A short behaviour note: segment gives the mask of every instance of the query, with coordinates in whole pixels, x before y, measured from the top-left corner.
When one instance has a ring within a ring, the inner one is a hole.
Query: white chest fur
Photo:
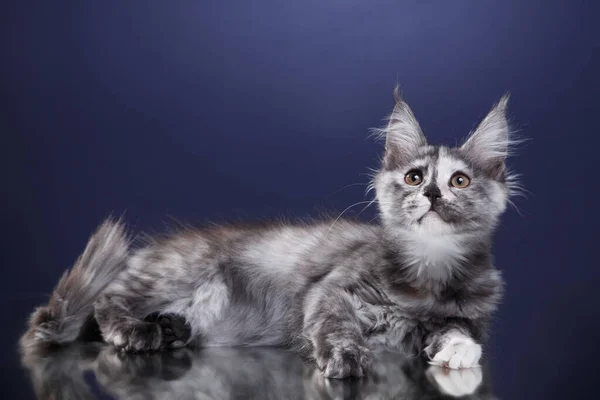
[[[461,236],[448,234],[444,235],[436,235],[425,233],[414,233],[409,236],[402,238],[404,251],[406,258],[405,262],[412,267],[416,279],[432,280],[440,282],[446,281],[450,278],[455,267],[465,260],[466,250]]]

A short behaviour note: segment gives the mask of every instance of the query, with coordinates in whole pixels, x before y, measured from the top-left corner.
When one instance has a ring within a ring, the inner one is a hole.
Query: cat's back
[[[296,281],[304,277],[310,279],[325,272],[337,264],[347,264],[346,259],[354,259],[376,251],[380,243],[380,226],[355,221],[339,219],[330,221],[303,223],[266,223],[258,225],[226,225],[203,228],[184,228],[166,235],[148,237],[144,246],[138,249],[128,261],[132,269],[148,268],[148,264],[159,263],[164,267],[172,269],[196,270],[214,267],[240,269],[253,275]]]
[[[341,260],[359,249],[378,245],[379,239],[379,227],[350,220],[338,220],[299,224],[282,224],[270,226],[257,230],[249,230],[236,248],[236,259],[249,264],[283,272],[298,269],[305,271],[324,266],[333,262],[337,259]]]

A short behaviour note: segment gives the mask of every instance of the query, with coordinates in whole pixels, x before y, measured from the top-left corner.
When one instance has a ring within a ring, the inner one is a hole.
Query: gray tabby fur
[[[312,358],[326,377],[341,378],[364,375],[371,361],[371,351],[386,348],[409,354],[425,354],[433,363],[454,368],[476,366],[488,324],[502,296],[503,284],[500,272],[494,268],[491,251],[493,233],[514,185],[505,164],[511,142],[506,116],[507,95],[503,97],[461,147],[453,148],[429,145],[408,105],[396,94],[396,105],[382,136],[386,138],[385,156],[373,182],[382,223],[370,224],[344,219],[306,224],[277,224],[261,226],[223,226],[204,229],[183,229],[173,234],[151,238],[140,248],[131,248],[120,221],[107,220],[101,225],[73,270],[62,278],[48,305],[36,310],[21,343],[25,348],[46,342],[65,343],[75,340],[86,319],[94,315],[105,341],[123,350],[136,352],[188,345],[199,347],[224,346],[288,346]],[[190,328],[187,335],[165,340],[165,327],[144,318],[153,313],[183,316]],[[458,170],[471,178],[471,185],[460,190],[449,185],[450,179]],[[412,187],[404,181],[406,173],[416,168],[423,173],[423,183]]]

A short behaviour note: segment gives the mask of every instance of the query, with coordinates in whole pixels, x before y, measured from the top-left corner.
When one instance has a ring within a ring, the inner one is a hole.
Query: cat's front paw
[[[370,350],[363,346],[355,344],[347,344],[340,346],[334,346],[328,351],[321,355],[317,356],[317,364],[322,373],[326,378],[337,379],[341,379],[353,377],[362,377],[368,369],[371,363],[371,355]]]
[[[479,363],[482,353],[482,347],[469,337],[457,332],[451,332],[442,339],[440,350],[430,359],[430,364],[453,369],[479,367]]]

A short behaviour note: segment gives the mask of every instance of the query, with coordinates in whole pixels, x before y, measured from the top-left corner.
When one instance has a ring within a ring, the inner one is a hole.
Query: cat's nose
[[[428,198],[432,205],[440,198],[442,197],[442,194],[440,190],[437,186],[438,185],[431,185],[425,188],[423,195]]]

